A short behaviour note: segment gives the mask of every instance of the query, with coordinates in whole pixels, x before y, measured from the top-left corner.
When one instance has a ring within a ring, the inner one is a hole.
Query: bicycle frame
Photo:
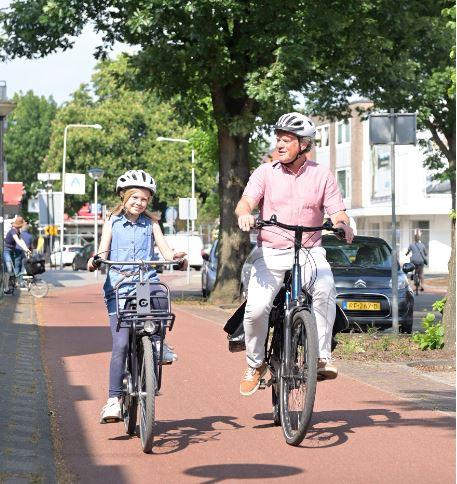
[[[101,263],[111,266],[138,266],[139,282],[121,281],[115,287],[117,323],[116,332],[122,328],[129,329],[129,356],[131,368],[132,388],[131,396],[138,396],[138,339],[145,335],[151,338],[156,335],[160,335],[160,352],[157,356],[157,365],[158,369],[157,380],[158,391],[161,387],[163,342],[167,329],[172,330],[175,319],[175,315],[171,311],[171,302],[170,289],[165,283],[159,282],[152,283],[156,286],[160,286],[163,291],[163,295],[152,295],[150,291],[150,281],[144,279],[148,267],[155,266],[162,266],[175,264],[180,261],[114,261],[99,259]],[[153,309],[150,298],[167,300],[166,309]],[[122,294],[120,290],[123,286],[131,286],[136,283],[135,294]]]
[[[344,231],[334,228],[332,223],[329,219],[321,226],[310,227],[289,225],[278,222],[274,214],[269,220],[257,220],[256,226],[260,229],[265,226],[276,226],[294,232],[294,261],[291,270],[291,281],[285,284],[285,309],[282,344],[281,365],[281,374],[285,377],[290,376],[288,367],[291,357],[290,353],[291,345],[291,327],[294,316],[298,311],[305,310],[311,310],[309,304],[310,296],[306,288],[302,288],[301,277],[300,254],[302,247],[303,234],[309,232],[315,232],[325,230],[331,231],[340,235],[344,235]],[[272,368],[275,373],[276,368]]]

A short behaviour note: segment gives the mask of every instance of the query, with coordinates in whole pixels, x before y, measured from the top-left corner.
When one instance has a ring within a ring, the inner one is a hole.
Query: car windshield
[[[352,244],[349,245],[333,236],[323,238],[323,243],[328,261],[332,267],[367,267],[383,269],[387,269],[391,267],[391,252],[389,246],[381,239],[355,238]]]

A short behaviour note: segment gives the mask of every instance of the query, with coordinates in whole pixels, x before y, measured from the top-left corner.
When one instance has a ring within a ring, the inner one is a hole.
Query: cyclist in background
[[[15,264],[16,272],[18,276],[18,282],[21,289],[23,290],[27,289],[25,285],[23,279],[23,275],[26,273],[24,264],[27,258],[27,254],[20,245],[16,243],[15,250]],[[32,243],[33,237],[28,231],[28,225],[27,223],[21,227],[20,232],[20,236],[22,240],[26,244],[31,254],[32,248]]]
[[[21,228],[25,226],[26,223],[22,216],[16,216],[12,223],[11,228],[7,233],[4,239],[4,246],[3,257],[5,266],[4,293],[7,294],[12,294],[12,290],[7,289],[9,286],[9,280],[10,276],[15,274],[19,276],[20,267],[16,267],[15,262],[16,256],[19,255],[16,249],[16,244],[26,255],[30,255],[31,251],[21,237]]]
[[[417,232],[414,236],[414,243],[410,244],[407,251],[405,255],[411,254],[410,258],[410,262],[414,264],[415,268],[415,271],[419,278],[420,284],[420,291],[424,291],[424,267],[427,263],[427,251],[425,245],[421,242],[420,233]]]
[[[186,253],[175,253],[167,244],[157,221],[147,208],[156,190],[155,180],[147,173],[142,170],[129,170],[117,179],[116,192],[120,197],[121,201],[113,210],[104,225],[98,253],[104,258],[115,261],[154,260],[154,244],[156,244],[165,260],[174,260],[183,258]],[[123,328],[117,331],[116,298],[115,288],[117,283],[123,283],[119,290],[122,295],[134,293],[138,279],[138,275],[131,275],[132,266],[111,266],[108,272],[104,286],[104,297],[107,308],[113,343],[110,366],[109,389],[108,401],[102,409],[100,423],[107,423],[121,420],[120,400],[122,393],[123,372],[128,350],[129,332],[128,328]],[[163,363],[171,363],[176,360],[177,356],[168,345],[164,343],[163,354]],[[159,282],[155,269],[149,268],[147,276],[150,282]],[[91,272],[97,269],[92,256],[88,262],[88,268]],[[159,338],[155,344],[160,345]],[[154,292],[154,284],[150,289]]]
[[[248,231],[254,226],[255,220],[251,212],[259,205],[261,219],[269,219],[274,213],[280,222],[291,225],[317,226],[322,224],[325,210],[336,227],[343,228],[348,243],[352,243],[353,235],[338,186],[332,173],[325,167],[307,159],[307,153],[311,150],[316,131],[314,124],[307,116],[294,112],[282,115],[275,126],[278,161],[262,164],[252,174],[235,211],[238,218],[238,224],[241,230]],[[261,230],[258,237],[258,246],[253,255],[253,264],[244,319],[247,367],[240,384],[240,394],[247,396],[252,394],[258,389],[261,379],[267,371],[265,361],[265,341],[268,329],[268,320],[273,301],[281,286],[286,272],[292,267],[294,254],[293,235],[285,239],[283,230],[273,227],[266,230]],[[336,291],[332,273],[320,241],[321,233],[313,233],[304,238],[303,243],[307,253],[300,253],[300,264],[306,267],[302,272],[309,284],[310,277],[316,278],[310,292],[313,297],[312,307],[316,320],[319,344],[318,374],[325,379],[337,378],[337,369],[331,362],[331,346],[332,332],[336,311]]]

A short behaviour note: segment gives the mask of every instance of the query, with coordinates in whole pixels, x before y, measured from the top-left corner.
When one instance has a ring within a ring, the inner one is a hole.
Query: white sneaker
[[[163,345],[162,364],[170,364],[174,362],[175,361],[177,361],[178,357],[164,341]],[[160,340],[156,342],[156,349],[158,354],[160,354]]]
[[[102,410],[100,416],[100,422],[101,424],[118,422],[122,419],[120,403],[118,397],[110,397],[107,401]]]

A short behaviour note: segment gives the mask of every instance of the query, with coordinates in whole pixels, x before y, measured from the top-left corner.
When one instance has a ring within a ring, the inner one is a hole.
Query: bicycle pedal
[[[260,390],[264,390],[267,386],[267,383],[265,379],[261,379],[259,384],[259,388]]]

